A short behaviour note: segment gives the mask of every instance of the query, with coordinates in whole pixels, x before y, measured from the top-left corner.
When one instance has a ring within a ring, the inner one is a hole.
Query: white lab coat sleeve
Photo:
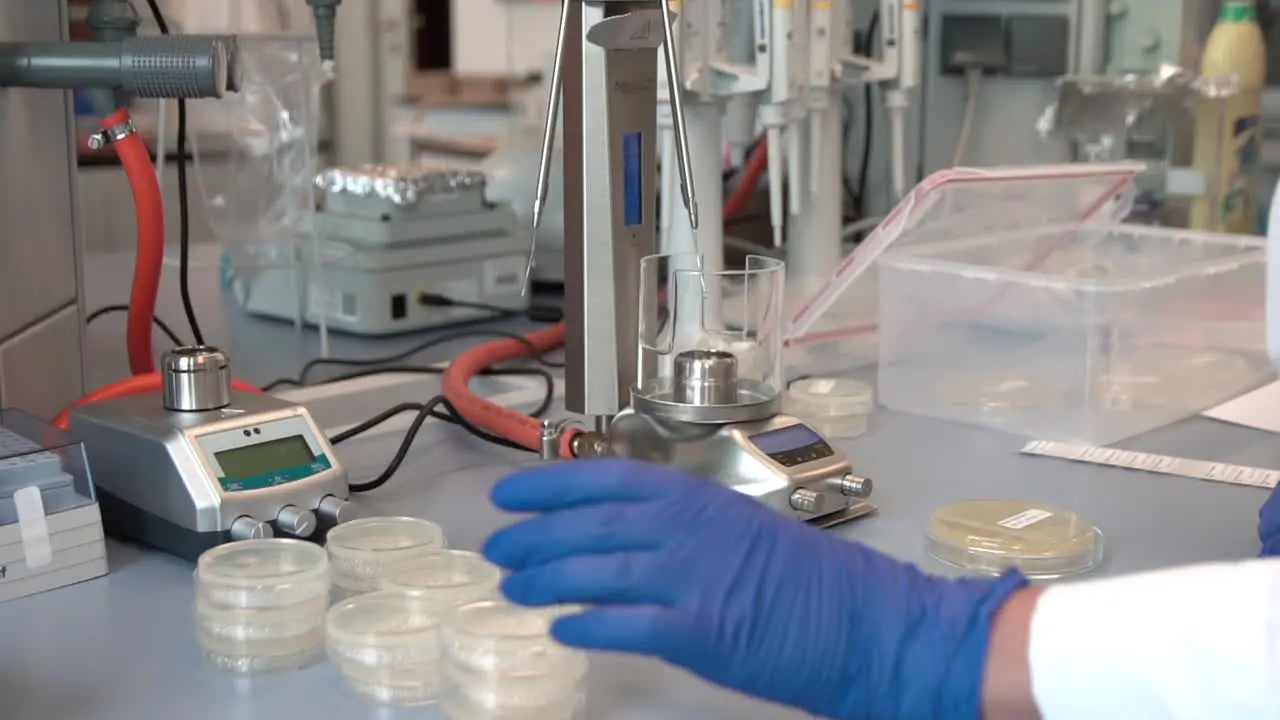
[[[1127,720],[1280,720],[1280,563],[1279,559],[1198,566],[1053,586],[1041,595],[1031,621],[1028,657],[1034,696],[1044,720],[1096,720],[1103,717]]]

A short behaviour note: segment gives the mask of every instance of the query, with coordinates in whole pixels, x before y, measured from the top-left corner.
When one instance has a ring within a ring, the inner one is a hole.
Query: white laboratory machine
[[[486,199],[486,178],[481,172],[423,164],[400,165],[373,165],[325,170],[315,180],[323,192],[323,207],[313,217],[320,261],[238,270],[231,285],[237,302],[249,313],[286,320],[297,317],[300,288],[304,288],[307,321],[326,320],[330,328],[359,335],[378,336],[412,332],[491,317],[504,311],[521,312],[529,304],[522,292],[526,241],[509,206]],[[310,275],[305,283],[298,282],[299,273]]]
[[[347,478],[328,441],[305,408],[267,395],[231,390],[228,356],[212,347],[177,348],[163,358],[163,396],[146,393],[81,405],[70,412],[69,430],[82,440],[94,475],[108,533],[194,560],[205,550],[229,541],[281,535],[303,539],[321,539],[333,525],[353,519],[357,509],[348,500]]]

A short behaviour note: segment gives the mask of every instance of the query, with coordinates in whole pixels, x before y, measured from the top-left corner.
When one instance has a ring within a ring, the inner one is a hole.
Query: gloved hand
[[[1280,488],[1277,488],[1263,507],[1260,513],[1259,535],[1263,547],[1262,556],[1280,556]]]
[[[498,483],[492,500],[506,511],[539,513],[497,533],[484,546],[487,559],[512,571],[502,589],[512,601],[523,605],[586,604],[591,609],[560,619],[552,629],[558,641],[580,648],[654,655],[728,688],[832,718],[978,719],[981,681],[993,616],[1005,600],[1027,582],[1016,572],[997,579],[946,580],[927,576],[916,568],[798,522],[719,485],[675,470],[623,460],[579,461],[523,471]]]

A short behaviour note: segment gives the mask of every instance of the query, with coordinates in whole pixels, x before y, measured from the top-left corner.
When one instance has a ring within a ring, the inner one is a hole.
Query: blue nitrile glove
[[[558,621],[552,630],[559,641],[582,648],[652,655],[687,669],[714,683],[830,718],[867,718],[976,720],[980,712],[980,687],[993,614],[1026,580],[1016,573],[997,579],[948,580],[927,576],[916,568],[795,521],[719,485],[679,471],[622,460],[580,461],[525,470],[498,483],[492,500],[506,511],[539,513],[491,536],[484,553],[493,562],[513,571],[502,586],[510,600],[524,605],[583,604],[596,607]]]
[[[1267,556],[1280,556],[1280,488],[1277,488],[1263,507],[1260,513],[1259,536],[1263,546],[1262,555]]]

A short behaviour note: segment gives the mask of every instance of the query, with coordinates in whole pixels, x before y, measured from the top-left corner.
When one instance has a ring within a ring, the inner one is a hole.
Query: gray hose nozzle
[[[312,8],[315,23],[321,61],[333,62],[335,58],[336,32],[336,21],[337,7],[341,4],[341,0],[307,0],[307,4]]]
[[[173,36],[134,37],[116,42],[30,43],[0,43],[0,86],[64,89],[122,89],[142,98],[169,99],[221,98],[228,89],[228,47],[224,41],[211,37]]]

